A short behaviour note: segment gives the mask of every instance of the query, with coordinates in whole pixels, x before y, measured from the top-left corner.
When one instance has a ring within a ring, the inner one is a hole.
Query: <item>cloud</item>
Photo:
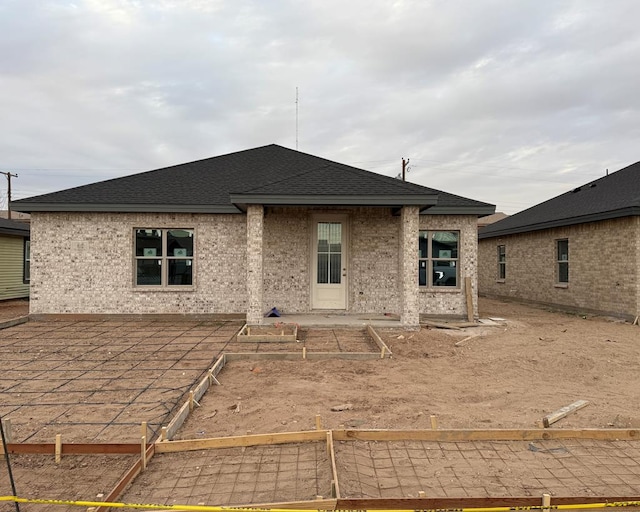
[[[2,87],[0,167],[20,170],[14,188],[16,198],[270,143],[296,147],[295,88],[299,87],[299,149],[392,176],[398,174],[402,156],[412,159],[411,181],[489,202],[510,213],[546,199],[602,174],[638,160],[638,60],[640,41],[635,25],[640,6],[635,0],[554,2],[493,0],[381,1],[149,1],[101,0],[63,1],[7,0],[0,5],[0,83]]]

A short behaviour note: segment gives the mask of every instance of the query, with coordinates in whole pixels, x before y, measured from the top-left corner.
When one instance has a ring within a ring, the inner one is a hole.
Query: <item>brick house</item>
[[[29,234],[29,224],[0,218],[0,300],[24,298],[29,297],[30,246]]]
[[[575,311],[602,313],[633,319],[640,313],[640,161],[630,166],[601,178],[481,229],[479,233],[479,290],[482,295],[515,299],[554,306]]]
[[[418,325],[420,314],[466,316],[464,277],[471,277],[475,296],[477,273],[477,217],[493,213],[495,206],[365,171],[276,145],[271,145],[83,186],[13,202],[11,207],[31,214],[33,252],[31,314],[246,314],[247,323],[257,324],[272,306],[289,314],[334,311],[351,314],[372,313],[398,313],[404,325]]]

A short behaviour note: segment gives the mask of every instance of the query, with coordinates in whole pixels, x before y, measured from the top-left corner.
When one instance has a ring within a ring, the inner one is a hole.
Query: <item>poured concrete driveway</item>
[[[182,404],[186,393],[222,351],[242,325],[228,322],[201,322],[111,321],[34,321],[0,330],[0,357],[2,364],[0,375],[0,414],[3,419],[11,419],[14,442],[53,442],[56,434],[62,434],[64,442],[137,442],[140,437],[140,423],[146,421],[152,434],[158,433],[176,407]]]

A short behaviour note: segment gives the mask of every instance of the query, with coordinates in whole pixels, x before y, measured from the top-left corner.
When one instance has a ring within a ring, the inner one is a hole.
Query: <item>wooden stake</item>
[[[327,431],[326,436],[327,443],[326,444],[327,455],[329,455],[330,457],[332,443],[333,441],[332,431],[328,430],[330,431]]]
[[[141,424],[141,435],[145,437],[147,436],[147,422],[145,421],[144,420]]]
[[[632,324],[633,325],[639,325],[639,322],[640,316],[636,316]]]
[[[473,323],[474,319],[473,300],[471,278],[469,277],[464,277],[467,312],[467,320]]]
[[[550,512],[551,498],[550,494],[546,493],[545,492],[542,496],[542,508],[543,506],[542,512]]]
[[[162,427],[161,430],[161,435],[160,440],[161,442],[169,440],[167,438],[167,427]]]
[[[209,373],[209,381],[210,385],[214,385],[213,384],[220,386],[221,385],[220,383],[214,375],[212,370],[210,370]]]
[[[141,471],[145,471],[147,466],[146,451],[146,435],[141,436],[141,459],[142,463],[141,467]]]
[[[306,359],[306,346],[303,346],[302,353],[303,359]]]
[[[319,414],[315,416],[315,420],[316,430],[322,430],[322,425],[321,414],[320,416]]]
[[[61,461],[62,447],[61,434],[57,434],[55,440],[55,461],[58,465]]]
[[[11,419],[8,418],[3,420],[5,439],[8,444],[14,443],[13,438],[12,423]]]
[[[419,491],[418,493],[418,497],[421,498],[425,498],[426,496],[426,495],[425,491]]]
[[[195,402],[194,398],[194,394],[193,391],[190,391],[189,396],[189,410],[192,411],[193,411],[194,407],[194,402]]]
[[[437,425],[437,419],[436,415],[430,415],[430,419],[431,427],[433,430],[437,430],[438,426]]]

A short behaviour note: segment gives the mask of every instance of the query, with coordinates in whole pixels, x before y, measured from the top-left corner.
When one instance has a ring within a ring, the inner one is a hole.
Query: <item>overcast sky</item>
[[[400,173],[402,156],[410,159],[409,181],[497,205],[497,210],[512,214],[640,159],[640,0],[422,0],[412,1],[340,0],[271,1],[161,0],[0,0],[0,170],[18,173],[12,184],[15,199],[273,143],[296,149],[296,90],[298,86],[298,148],[302,151],[390,176]],[[6,180],[0,175],[1,205],[6,205]]]

